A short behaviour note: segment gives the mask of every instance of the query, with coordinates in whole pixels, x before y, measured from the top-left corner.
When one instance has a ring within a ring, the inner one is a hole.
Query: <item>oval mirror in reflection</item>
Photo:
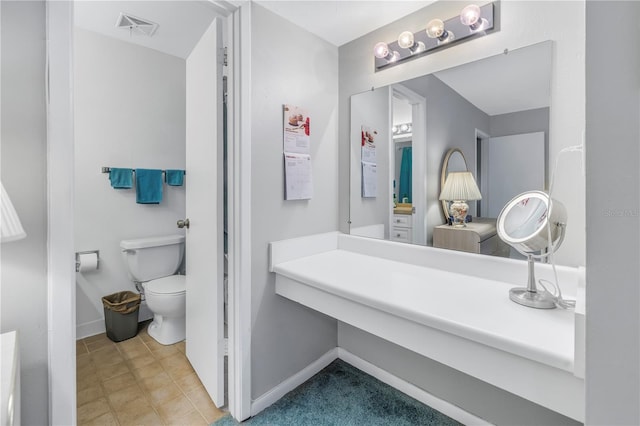
[[[502,240],[524,254],[534,253],[545,250],[551,246],[552,250],[558,247],[564,234],[564,228],[567,219],[565,206],[556,200],[550,199],[543,191],[530,191],[518,195],[505,205],[500,214],[497,221],[497,233]],[[551,235],[551,243],[549,239],[549,226]]]
[[[442,164],[441,174],[440,191],[444,188],[445,181],[449,173],[454,172],[466,172],[468,169],[465,156],[459,148],[452,148],[447,151]],[[450,216],[448,201],[442,200],[442,208],[445,219],[445,222]]]

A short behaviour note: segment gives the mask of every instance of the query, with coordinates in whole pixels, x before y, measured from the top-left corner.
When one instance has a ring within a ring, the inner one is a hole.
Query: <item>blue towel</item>
[[[159,204],[162,200],[162,191],[163,185],[162,170],[148,169],[135,169],[136,179],[136,202],[140,204]]]
[[[167,185],[174,186],[181,186],[183,185],[185,170],[169,170],[169,169],[165,171],[165,180]]]
[[[132,173],[132,169],[128,168],[110,168],[109,177],[112,187],[118,189],[125,189],[132,188],[133,184]]]
[[[410,204],[412,201],[412,147],[405,147],[402,151],[402,157],[400,170],[399,195],[400,200],[402,201],[403,197],[407,197]]]

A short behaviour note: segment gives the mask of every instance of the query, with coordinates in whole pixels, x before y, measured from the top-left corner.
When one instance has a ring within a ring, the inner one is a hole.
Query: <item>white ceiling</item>
[[[206,1],[174,0],[81,0],[75,2],[75,22],[78,27],[183,58],[187,57],[215,16],[215,8]],[[377,28],[400,18],[433,2],[424,0],[409,0],[393,1],[371,0],[342,1],[324,0],[255,0],[262,6],[337,46],[344,44],[372,31]],[[125,29],[116,28],[115,24],[121,12],[159,24],[157,31],[151,37]],[[242,0],[232,2],[240,4]]]
[[[506,54],[495,56],[439,72],[433,74],[489,116],[546,107],[550,106],[550,86],[552,65],[551,42],[544,42],[538,44],[511,51]]]
[[[216,15],[215,9],[206,2],[192,1],[155,1],[151,0],[131,1],[119,1],[115,0],[103,1],[81,0],[74,3],[75,23],[78,27],[89,30],[124,41],[129,42],[153,49],[182,58],[187,58],[204,32],[209,26]],[[126,29],[116,28],[116,23],[121,12],[159,24],[158,28],[152,37]]]

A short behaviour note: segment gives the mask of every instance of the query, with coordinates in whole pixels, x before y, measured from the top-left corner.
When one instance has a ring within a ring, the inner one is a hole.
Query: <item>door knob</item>
[[[177,226],[178,228],[182,228],[186,227],[188,229],[190,225],[190,222],[188,218],[184,220],[178,220],[177,222]]]

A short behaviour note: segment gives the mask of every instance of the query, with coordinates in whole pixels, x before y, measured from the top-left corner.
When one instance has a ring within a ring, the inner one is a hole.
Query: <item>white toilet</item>
[[[142,286],[148,307],[155,316],[148,328],[148,334],[161,344],[168,345],[176,343],[185,339],[186,289],[185,275],[174,275],[178,270],[182,262],[184,254],[184,236],[180,235],[163,236],[139,239],[123,240],[120,244],[122,254],[128,269],[129,275],[139,289],[138,283]]]

